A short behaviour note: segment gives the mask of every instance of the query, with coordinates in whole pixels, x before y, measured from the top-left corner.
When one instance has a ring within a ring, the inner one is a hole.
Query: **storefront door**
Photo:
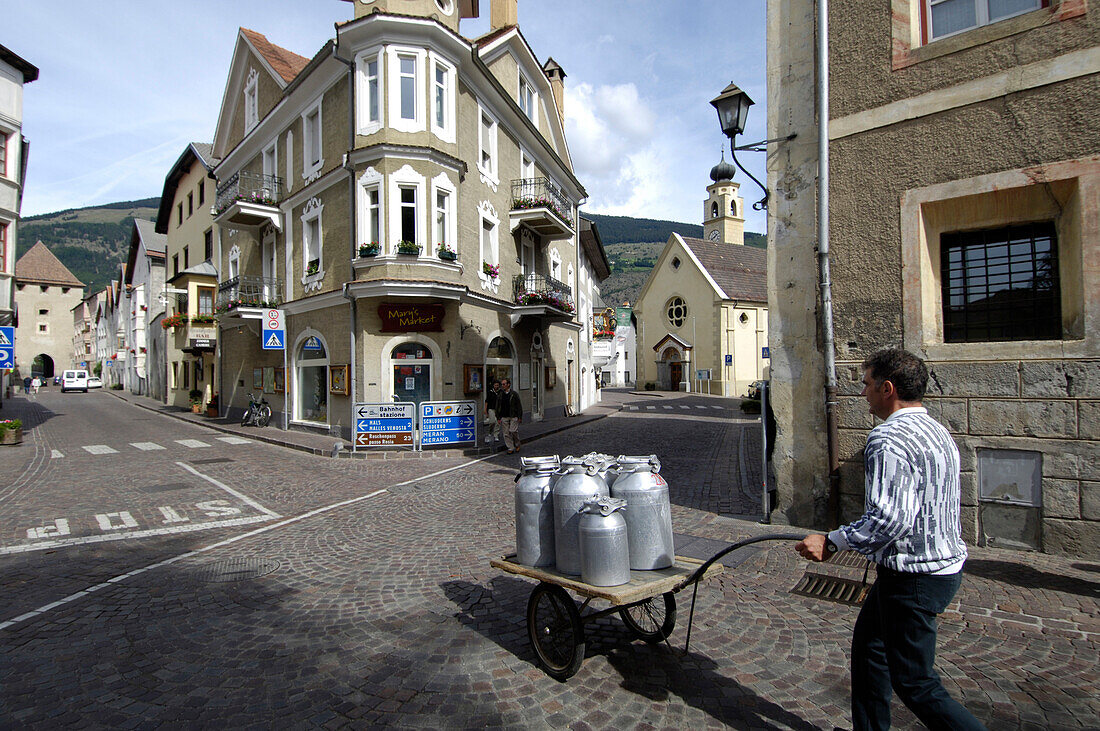
[[[431,376],[432,354],[426,345],[418,343],[405,343],[393,349],[391,356],[392,365],[393,393],[397,401],[419,403],[431,400]]]

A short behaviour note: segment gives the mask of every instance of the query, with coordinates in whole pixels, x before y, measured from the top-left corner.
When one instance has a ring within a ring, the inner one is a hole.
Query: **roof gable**
[[[20,282],[77,287],[84,287],[83,283],[74,276],[40,240],[15,263],[15,279]]]
[[[156,221],[155,232],[162,234],[167,234],[176,192],[180,179],[189,172],[196,162],[204,166],[211,176],[219,160],[213,156],[213,144],[192,142],[185,149],[171,169],[165,179]]]
[[[725,299],[767,302],[767,250],[744,245],[713,242],[674,234],[681,239],[687,249],[724,294]]]

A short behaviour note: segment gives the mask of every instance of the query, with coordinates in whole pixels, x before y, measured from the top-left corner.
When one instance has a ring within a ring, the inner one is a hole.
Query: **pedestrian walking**
[[[40,387],[41,379],[36,376],[32,380],[31,387],[34,394],[38,393]]]
[[[919,357],[900,349],[879,350],[863,362],[863,392],[873,415],[885,421],[869,433],[865,453],[865,513],[857,520],[825,535],[809,534],[795,548],[806,559],[826,562],[838,551],[855,550],[877,563],[877,578],[864,601],[854,627],[851,656],[852,711],[854,730],[890,728],[891,689],[928,728],[958,731],[984,728],[965,708],[947,693],[933,667],[937,640],[936,616],[945,610],[959,588],[967,550],[960,531],[960,469],[958,448],[947,430],[928,415],[922,404],[929,371]]]
[[[24,391],[25,394],[29,394],[30,392],[32,380],[31,377],[24,377],[23,381]]]
[[[501,431],[496,412],[497,402],[501,393],[501,384],[499,380],[493,380],[490,391],[486,391],[483,423],[487,426],[484,442],[487,444],[492,444],[494,448],[499,440],[501,440]]]
[[[521,445],[519,437],[519,426],[521,422],[523,410],[522,404],[518,394],[512,391],[510,379],[504,378],[501,382],[502,391],[498,394],[496,411],[507,451],[510,454],[520,451]]]

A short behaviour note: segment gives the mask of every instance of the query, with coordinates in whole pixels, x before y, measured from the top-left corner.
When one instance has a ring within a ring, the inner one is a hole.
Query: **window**
[[[319,215],[312,218],[303,220],[303,244],[306,270],[307,274],[319,272],[320,266],[322,238]],[[315,270],[310,273],[310,269]]]
[[[446,69],[437,63],[434,69],[435,74],[434,85],[434,122],[436,127],[442,128],[446,127],[447,120],[446,107],[447,78]]]
[[[296,417],[301,420],[318,423],[327,423],[328,375],[328,362],[327,350],[319,335],[311,335],[303,341],[297,352],[297,377],[295,381],[295,405]]]
[[[189,192],[187,197],[188,211],[188,217],[193,216],[194,204],[193,193]]]
[[[38,332],[41,333],[48,333],[48,325],[45,323],[41,323],[39,324],[38,325]]]
[[[941,278],[945,342],[971,342],[1058,339],[1062,336],[1059,280],[1056,232],[1051,222],[941,235]]]
[[[524,180],[533,180],[536,176],[535,164],[526,151],[521,150],[520,178]]]
[[[178,275],[180,270],[179,263],[179,253],[173,255],[173,275]]]
[[[424,344],[416,342],[406,342],[394,348],[391,353],[392,393],[399,401],[418,403],[431,400],[431,368],[433,356],[432,350]]]
[[[376,186],[366,191],[367,201],[367,234],[365,243],[378,244],[381,240],[381,220],[380,187]]]
[[[687,304],[679,297],[674,297],[669,300],[666,310],[666,315],[669,323],[674,327],[679,328],[685,323],[688,312]]]
[[[550,251],[550,276],[554,279],[560,282],[562,279],[562,262],[560,254],[556,247]]]
[[[205,203],[205,181],[200,181],[197,187],[198,199],[198,204],[201,206]]]
[[[681,260],[677,257],[673,257],[671,264],[674,270],[678,269],[681,265]]]
[[[417,81],[417,56],[398,54],[399,68],[399,83],[400,119],[415,121],[417,114],[417,97],[416,93]]]
[[[479,134],[479,150],[478,167],[482,174],[491,180],[495,185],[498,181],[497,174],[497,122],[483,107],[480,111]]]
[[[711,209],[711,217],[716,219],[719,215],[719,208],[717,202],[712,202]]]
[[[389,109],[386,125],[400,132],[415,132],[424,131],[427,127],[426,101],[431,95],[425,91],[425,75],[431,73],[430,69],[425,71],[427,52],[419,48],[400,48],[391,46],[387,48],[387,63]]]
[[[277,140],[273,140],[270,145],[265,148],[262,153],[262,173],[265,177],[274,177],[278,175],[277,158],[277,149],[276,144]],[[265,188],[269,187],[266,179],[263,184]]]
[[[358,133],[364,135],[371,134],[379,130],[382,125],[381,113],[382,109],[382,55],[380,50],[375,49],[359,56],[357,60],[358,71],[357,76],[359,104],[358,113]]]
[[[41,316],[45,316],[49,314],[49,312],[48,308],[40,308],[37,313]]]
[[[435,216],[435,228],[436,242],[437,246],[444,246],[453,249],[454,247],[449,235],[450,205],[450,193],[446,191],[436,191]]]
[[[239,249],[235,246],[229,251],[228,262],[228,275],[230,280],[234,280],[238,278],[240,273],[239,254]]]
[[[0,177],[7,177],[7,144],[9,135],[1,130],[0,132]]]
[[[519,94],[518,103],[525,116],[538,126],[537,103],[537,95],[532,86],[524,75],[520,72],[519,81]]]
[[[185,246],[182,251],[183,253],[183,266],[185,271],[189,266],[189,249]]]
[[[183,205],[182,201],[177,204],[177,227],[182,226],[183,216]]]
[[[417,190],[415,186],[400,186],[400,241],[418,243],[416,222],[417,218]]]
[[[489,219],[483,216],[482,221],[480,243],[480,252],[482,261],[489,263],[490,265],[497,266],[499,261],[497,222]]]
[[[8,224],[4,223],[0,223],[0,272],[7,272],[7,236]]]
[[[435,136],[446,142],[455,142],[455,103],[454,99],[455,73],[453,66],[437,57],[434,53],[429,53],[429,63],[432,70],[431,107],[430,115],[432,131]]]
[[[213,237],[212,228],[204,233],[204,260],[208,261],[212,261],[213,255]]]
[[[1042,0],[922,0],[927,40],[933,40],[951,35],[1040,8],[1045,4]]]
[[[319,98],[317,103],[302,115],[303,123],[303,179],[310,180],[318,175],[324,163],[322,144],[322,115],[321,100]]]
[[[244,99],[245,129],[246,133],[252,129],[258,122],[258,73],[253,68],[249,75],[244,92]]]
[[[197,289],[198,303],[198,307],[197,314],[202,315],[210,315],[214,314],[214,289],[210,288],[201,287]]]

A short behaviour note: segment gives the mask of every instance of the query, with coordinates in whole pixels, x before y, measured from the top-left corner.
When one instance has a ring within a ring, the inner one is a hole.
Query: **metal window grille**
[[[995,229],[942,234],[941,239],[941,280],[945,342],[974,342],[1055,339],[1062,337],[1057,237],[1053,222],[1043,222]]]

